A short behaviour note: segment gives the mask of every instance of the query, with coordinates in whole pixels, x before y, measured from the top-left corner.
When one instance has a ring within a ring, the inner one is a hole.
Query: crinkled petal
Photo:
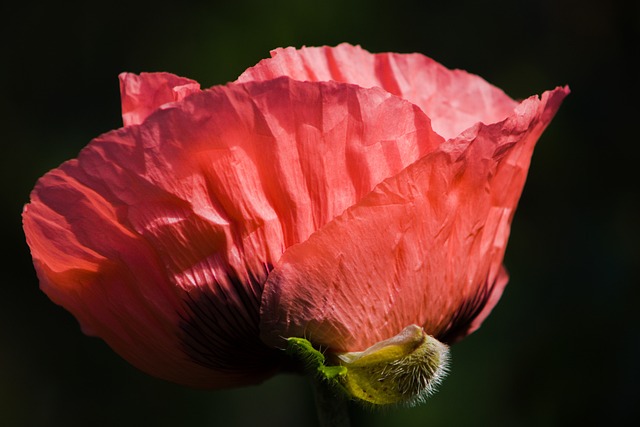
[[[190,94],[200,91],[200,85],[195,81],[168,73],[142,73],[138,75],[131,73],[121,73],[119,77],[120,84],[123,124],[127,126],[142,123],[150,114],[168,104],[179,101]]]
[[[380,87],[419,106],[432,121],[433,130],[447,139],[454,137],[478,122],[489,124],[499,121],[511,114],[517,103],[500,90],[479,77],[461,70],[450,70],[433,60],[421,54],[378,53],[374,55],[359,47],[344,43],[336,47],[287,48],[271,51],[272,58],[264,60],[246,71],[238,78],[239,82],[256,80],[261,81],[283,76],[303,81],[336,81],[356,84],[362,87]]]
[[[91,142],[74,161],[70,161],[40,179],[24,212],[24,227],[44,292],[75,315],[86,332],[104,338],[118,353],[148,373],[187,385],[221,387],[259,381],[277,369],[278,359],[259,339],[259,311],[262,290],[268,271],[287,247],[300,242],[369,193],[374,186],[435,149],[443,142],[431,129],[429,120],[416,106],[379,89],[366,89],[334,82],[306,83],[280,78],[272,81],[214,87],[165,106],[147,117],[131,120],[139,123],[108,133]]]
[[[261,314],[261,330],[264,341],[275,346],[285,337],[305,337],[317,345],[340,352],[361,351],[396,334],[409,324],[422,325],[428,334],[445,341],[453,341],[477,328],[494,304],[506,283],[502,263],[514,211],[523,187],[535,143],[569,91],[559,88],[522,102],[507,119],[491,125],[478,124],[382,183],[355,205],[316,232],[306,241],[287,250],[270,274],[264,290]]]

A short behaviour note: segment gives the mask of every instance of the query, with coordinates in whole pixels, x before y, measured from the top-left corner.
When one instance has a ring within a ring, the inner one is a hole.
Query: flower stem
[[[320,427],[350,427],[349,408],[349,403],[347,398],[328,383],[322,379],[316,378],[312,380],[315,388],[315,396],[316,408]]]

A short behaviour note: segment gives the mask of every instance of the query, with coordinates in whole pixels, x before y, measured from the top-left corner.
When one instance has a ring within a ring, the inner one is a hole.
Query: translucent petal
[[[378,53],[374,55],[359,47],[343,43],[336,47],[310,47],[297,50],[293,48],[277,49],[271,52],[272,58],[264,60],[241,75],[237,81],[266,80],[285,75],[300,81],[336,81],[354,84],[364,87],[379,87],[419,106],[431,120],[433,129],[444,138],[452,138],[479,121],[488,124],[502,120],[510,114],[517,104],[502,91],[479,77],[461,70],[450,70],[433,60],[421,54]]]
[[[409,324],[422,325],[426,332],[439,340],[452,341],[472,331],[487,314],[507,281],[501,266],[513,214],[524,184],[534,145],[569,90],[559,88],[543,95],[541,100],[534,96],[522,102],[507,119],[491,125],[477,125],[382,183],[351,208],[316,232],[306,241],[288,249],[270,274],[263,295],[261,318],[262,337],[269,344],[278,345],[284,337],[304,337],[317,345],[340,352],[359,351],[396,334]]]
[[[108,133],[91,142],[78,156],[40,179],[24,212],[24,228],[45,293],[76,316],[86,332],[103,337],[116,351],[146,372],[189,385],[224,386],[258,381],[274,371],[279,361],[259,339],[259,307],[266,274],[287,247],[300,242],[367,194],[375,185],[436,148],[442,142],[420,109],[379,89],[365,89],[338,83],[304,83],[282,78],[270,81],[216,87],[163,106],[138,124]]]

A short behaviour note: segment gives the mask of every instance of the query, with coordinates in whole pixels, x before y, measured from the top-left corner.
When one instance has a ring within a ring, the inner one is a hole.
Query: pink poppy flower
[[[398,343],[398,336],[421,336],[421,331],[448,345],[476,330],[498,300],[508,279],[502,264],[514,212],[524,184],[534,145],[569,91],[563,87],[517,102],[475,75],[447,68],[420,54],[373,54],[345,43],[334,48],[279,49],[231,83],[201,91],[197,82],[164,73],[120,76],[124,127],[96,138],[74,158],[39,179],[23,212],[24,229],[43,292],[78,318],[84,332],[101,337],[126,360],[149,374],[189,386],[218,388],[257,383],[287,367],[286,337],[302,337],[331,354],[361,352],[379,343]],[[363,360],[367,353],[343,357],[346,361]]]

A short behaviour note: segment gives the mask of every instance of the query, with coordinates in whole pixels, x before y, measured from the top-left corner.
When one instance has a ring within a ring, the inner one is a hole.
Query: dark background
[[[406,1],[240,1],[230,2],[86,2],[76,5],[22,2],[0,6],[1,146],[2,284],[0,288],[0,426],[166,426],[315,425],[311,388],[303,378],[282,375],[256,387],[212,392],[190,390],[146,376],[124,362],[100,340],[83,336],[74,318],[40,293],[20,224],[20,213],[37,178],[73,156],[96,135],[121,126],[117,74],[123,71],[168,71],[197,80],[205,87],[231,81],[278,46],[334,45],[346,40],[372,51],[422,52],[451,68],[462,68],[479,75],[518,99],[567,83],[573,90],[539,143],[515,221],[505,261],[512,278],[501,301],[480,330],[453,348],[453,371],[435,396],[419,408],[382,411],[353,409],[353,426],[524,426],[623,425],[638,414],[640,339],[638,332],[638,244],[640,240],[638,175],[638,71],[630,65],[638,58],[639,2],[577,0],[416,2]]]

